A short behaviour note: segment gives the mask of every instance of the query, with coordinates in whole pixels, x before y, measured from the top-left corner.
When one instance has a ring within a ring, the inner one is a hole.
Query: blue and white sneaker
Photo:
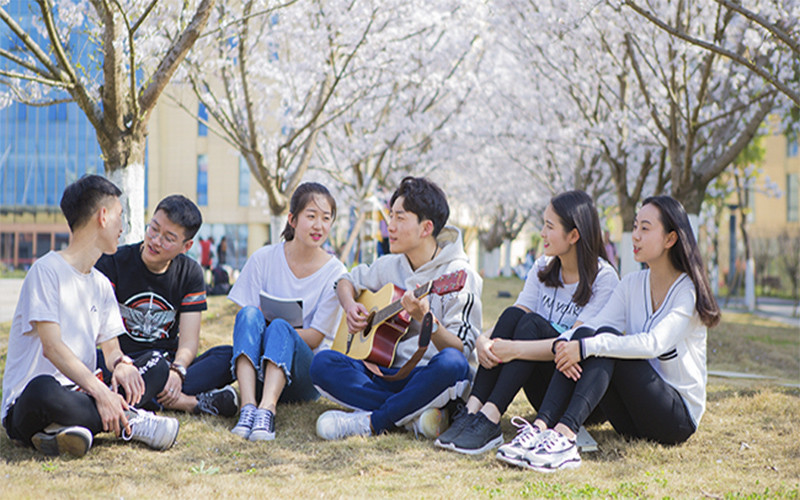
[[[255,413],[250,434],[248,438],[251,441],[265,441],[275,439],[274,415],[273,412],[267,409],[258,408]]]
[[[255,405],[251,404],[248,404],[241,408],[238,422],[231,431],[232,433],[245,439],[248,439],[252,431],[255,417],[257,409]]]

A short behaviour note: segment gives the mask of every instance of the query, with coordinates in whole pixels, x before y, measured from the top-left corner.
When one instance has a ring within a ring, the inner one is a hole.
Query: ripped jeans
[[[233,335],[233,356],[231,360],[231,372],[235,375],[236,361],[240,355],[245,355],[256,369],[257,377],[256,399],[260,399],[266,364],[269,361],[282,368],[286,378],[286,385],[278,402],[293,402],[312,401],[319,398],[319,393],[311,382],[310,367],[313,356],[312,350],[289,323],[281,319],[277,319],[268,324],[260,310],[253,306],[245,306],[238,313],[235,320]]]

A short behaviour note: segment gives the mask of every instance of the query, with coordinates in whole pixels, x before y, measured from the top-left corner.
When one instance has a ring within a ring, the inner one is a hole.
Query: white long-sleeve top
[[[696,427],[705,411],[707,374],[706,363],[706,348],[707,328],[702,322],[695,308],[696,300],[696,290],[688,274],[681,274],[672,285],[659,308],[653,312],[650,288],[650,270],[644,270],[624,276],[603,309],[595,318],[587,318],[583,326],[595,329],[605,326],[612,327],[625,335],[619,336],[609,333],[602,333],[583,340],[583,356],[591,356],[632,359],[647,359],[662,379],[678,391],[687,406]],[[563,333],[562,338],[570,339],[574,330]]]

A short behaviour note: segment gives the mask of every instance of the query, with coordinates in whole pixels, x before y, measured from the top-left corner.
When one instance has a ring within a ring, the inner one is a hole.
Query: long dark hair
[[[303,211],[309,203],[313,202],[315,196],[319,195],[326,198],[331,207],[331,217],[335,220],[336,212],[336,204],[335,200],[329,191],[324,185],[314,182],[307,182],[299,185],[295,190],[291,198],[289,211],[291,217],[297,217],[299,213]],[[294,237],[294,229],[291,225],[288,219],[281,236],[287,241],[291,241]]]
[[[583,306],[590,300],[592,293],[592,286],[598,272],[598,257],[608,260],[602,240],[601,228],[597,211],[591,198],[587,193],[579,190],[574,190],[559,194],[549,201],[560,221],[566,233],[576,228],[580,236],[576,246],[579,276],[579,282],[572,299],[576,305]],[[562,265],[559,258],[553,258],[546,267],[539,271],[538,276],[539,280],[547,286],[557,288],[563,286],[560,277],[560,273]]]
[[[702,322],[708,327],[716,326],[720,321],[721,313],[713,294],[687,214],[681,203],[667,195],[647,197],[642,203],[642,207],[649,204],[658,209],[661,222],[666,233],[673,231],[677,234],[677,242],[670,248],[668,253],[671,263],[677,270],[687,273],[694,284],[696,292],[696,309]]]

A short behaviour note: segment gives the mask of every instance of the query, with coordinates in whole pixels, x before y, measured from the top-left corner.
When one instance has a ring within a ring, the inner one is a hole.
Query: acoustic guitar
[[[352,358],[369,361],[383,367],[391,367],[394,360],[397,346],[407,333],[411,319],[407,312],[403,310],[400,300],[405,291],[401,288],[389,283],[374,293],[368,290],[363,291],[356,300],[369,310],[366,328],[360,332],[349,332],[345,314],[342,318],[331,348]],[[466,282],[466,271],[460,270],[441,277],[415,289],[413,293],[419,299],[431,293],[439,295],[460,291]]]

